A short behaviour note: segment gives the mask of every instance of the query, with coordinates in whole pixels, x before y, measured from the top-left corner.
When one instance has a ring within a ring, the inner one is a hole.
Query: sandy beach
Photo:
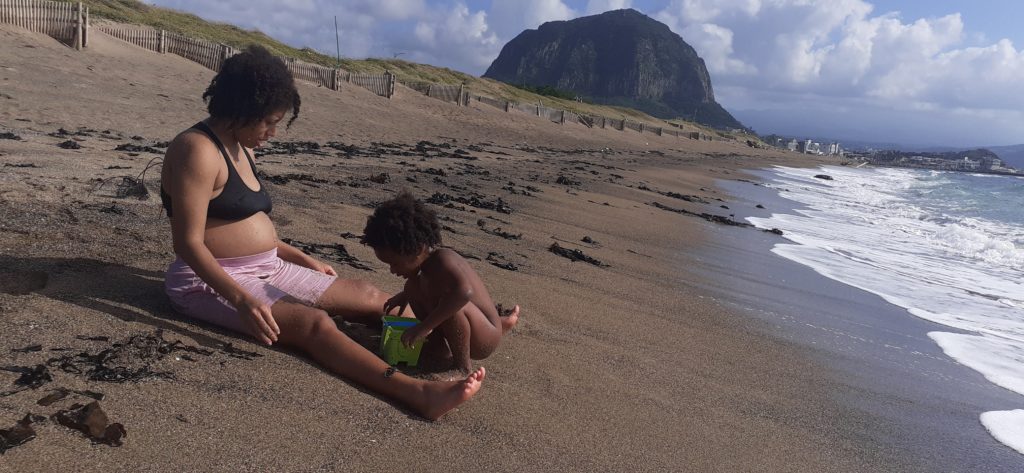
[[[31,414],[47,418],[32,424],[37,437],[0,455],[3,471],[381,471],[387,469],[486,471],[912,471],[937,469],[920,451],[889,447],[903,419],[849,407],[850,385],[871,384],[870,378],[844,385],[811,349],[773,334],[775,325],[727,302],[696,256],[726,231],[780,238],[754,229],[728,226],[666,208],[727,216],[752,212],[754,202],[734,199],[715,182],[751,180],[742,170],[778,165],[818,165],[812,158],[751,148],[740,143],[699,141],[565,125],[477,104],[464,109],[401,89],[391,101],[347,84],[340,93],[299,83],[304,107],[297,122],[255,160],[274,199],[273,219],[281,238],[288,238],[333,263],[343,277],[365,279],[392,293],[402,284],[357,241],[372,206],[404,188],[435,204],[445,225],[444,242],[471,260],[498,303],[523,307],[522,321],[494,356],[479,363],[489,374],[478,396],[436,422],[428,422],[316,367],[300,356],[183,319],[171,310],[162,292],[163,271],[172,259],[169,225],[159,204],[157,169],[144,174],[149,199],[138,199],[123,177],[135,178],[165,149],[158,145],[205,116],[201,95],[214,72],[176,56],[154,54],[97,33],[80,53],[44,36],[0,25],[0,132],[15,135],[0,145],[0,368],[47,366],[52,379],[34,388],[16,386],[20,373],[0,370],[0,430]],[[120,447],[97,443],[51,419],[56,412],[93,401],[87,393],[102,393],[101,408],[128,433]],[[109,382],[89,378],[105,349],[107,367],[122,367]],[[592,257],[596,264],[568,259],[549,250],[554,244]],[[45,407],[36,402],[58,389],[77,391]],[[361,342],[374,343],[368,329],[345,325]]]

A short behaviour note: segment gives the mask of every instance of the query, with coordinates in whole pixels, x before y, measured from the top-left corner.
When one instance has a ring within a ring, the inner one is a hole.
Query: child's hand
[[[412,347],[413,344],[429,335],[433,330],[425,330],[422,323],[405,330],[401,338],[402,343],[407,347]]]
[[[391,310],[397,307],[399,309],[397,313],[398,316],[402,316],[403,313],[408,304],[408,300],[403,291],[386,300],[383,310],[385,315],[389,314]]]

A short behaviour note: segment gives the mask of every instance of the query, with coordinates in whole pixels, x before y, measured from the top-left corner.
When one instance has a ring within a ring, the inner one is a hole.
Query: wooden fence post
[[[511,107],[510,108],[511,102],[509,101],[505,101],[504,111],[507,113],[509,112]]]
[[[339,90],[340,83],[339,77],[339,73],[340,75],[339,69],[332,69],[333,73],[332,72],[331,89],[336,91]]]
[[[83,33],[84,29],[83,20],[83,6],[81,2],[77,2],[76,13],[76,29],[75,33],[74,46],[76,50],[81,50],[83,43]]]
[[[230,52],[230,47],[227,45],[221,44],[221,52],[220,59],[217,70],[218,70],[222,67],[224,62],[229,58]]]
[[[166,54],[167,50],[166,45],[166,30],[160,30],[159,39],[159,44],[158,49],[161,54]]]
[[[559,123],[564,125],[565,121],[565,110],[561,110],[560,113],[560,119]]]
[[[386,97],[390,99],[394,95],[395,85],[395,76],[389,70],[385,70],[385,77]]]
[[[85,5],[84,10],[84,18],[83,41],[83,45],[82,43],[83,48],[87,47],[89,36],[90,22],[89,11],[89,7]]]

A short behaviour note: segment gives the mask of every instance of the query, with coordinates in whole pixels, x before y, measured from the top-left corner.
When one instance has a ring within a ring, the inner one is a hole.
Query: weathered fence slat
[[[83,7],[82,2],[58,2],[43,0],[0,0],[0,23],[9,24],[35,32],[50,36],[73,47],[79,47],[80,41],[84,41],[84,19],[86,15],[87,7]]]

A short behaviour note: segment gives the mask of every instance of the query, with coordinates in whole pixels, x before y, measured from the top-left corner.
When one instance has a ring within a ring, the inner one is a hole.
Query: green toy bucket
[[[415,367],[418,362],[419,356],[424,344],[425,340],[419,340],[410,347],[402,345],[401,338],[405,330],[414,326],[418,325],[419,321],[412,318],[389,316],[384,316],[380,350],[383,359],[392,366],[405,362],[409,367]]]

